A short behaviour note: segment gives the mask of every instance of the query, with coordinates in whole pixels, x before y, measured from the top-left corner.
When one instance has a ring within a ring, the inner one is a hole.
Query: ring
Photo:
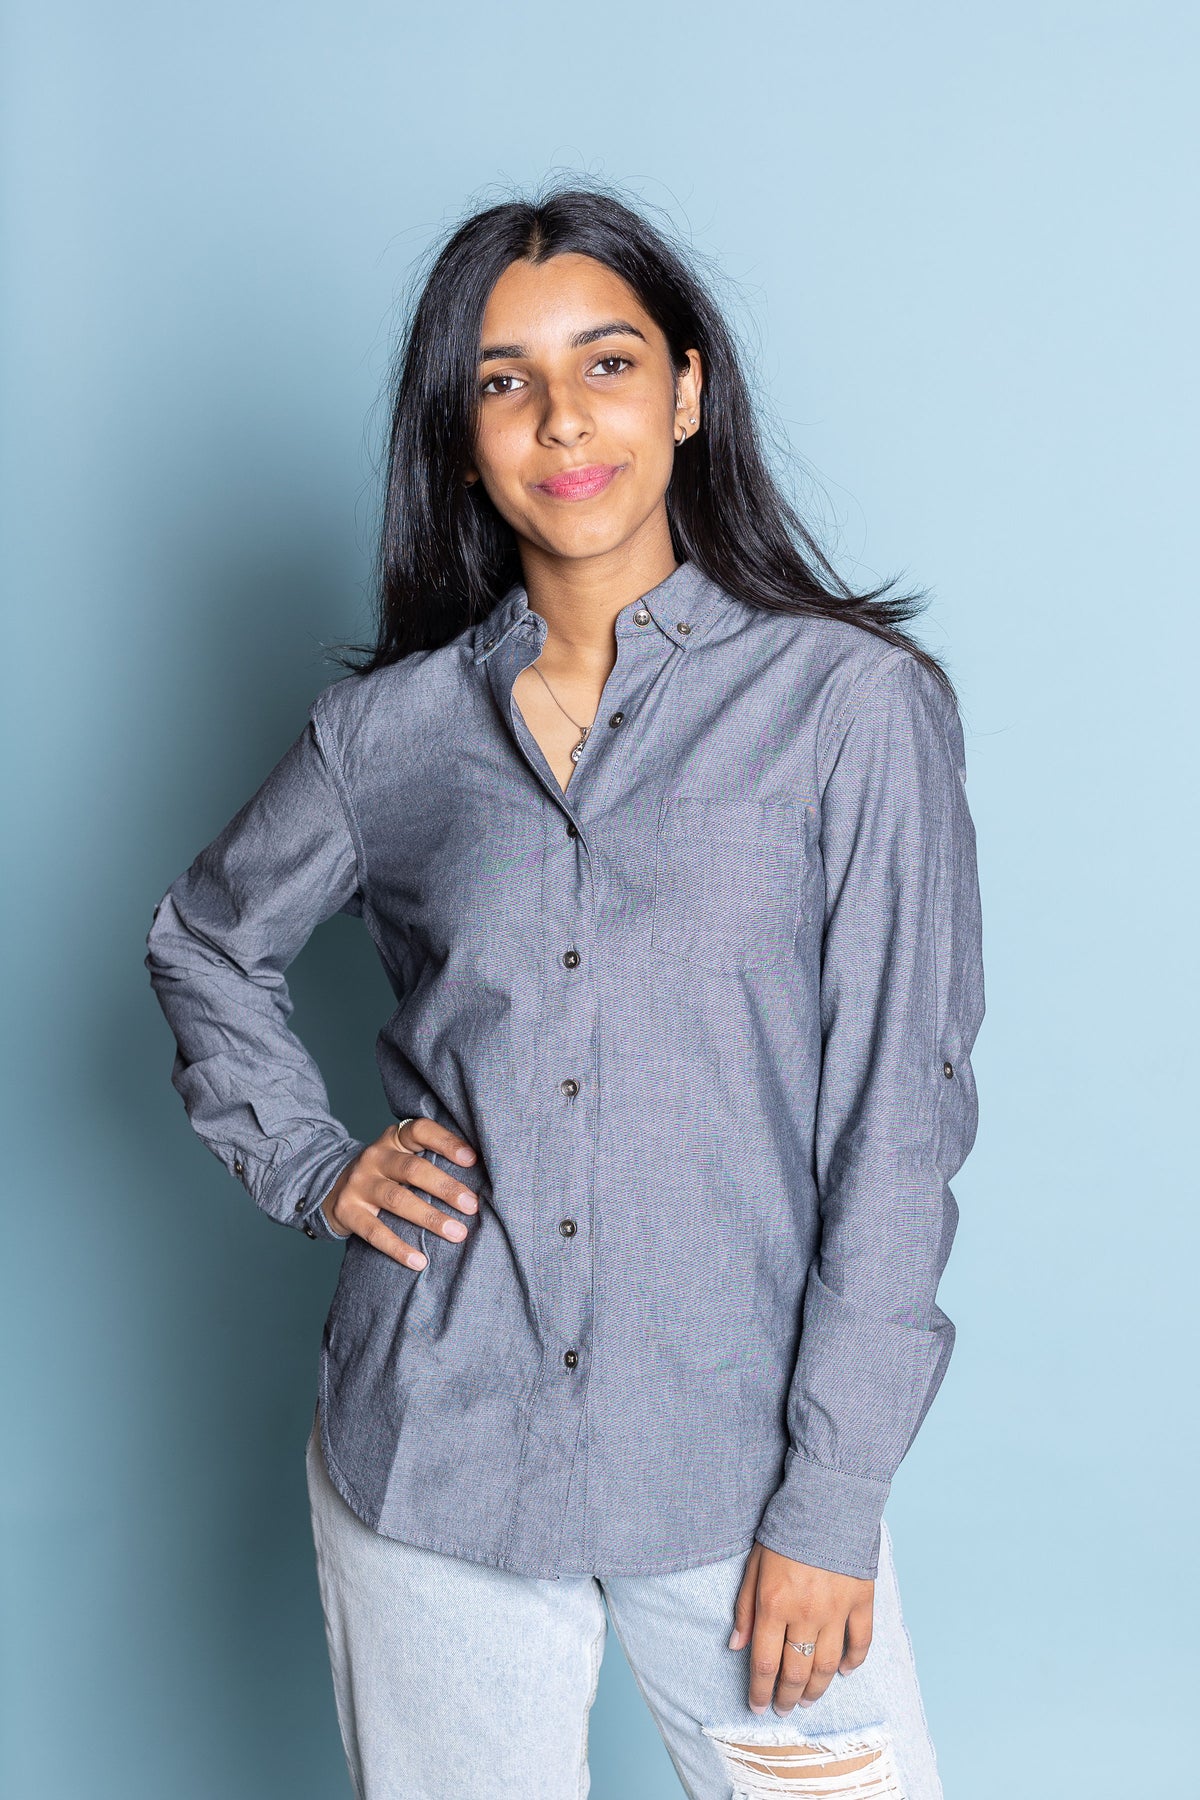
[[[816,1646],[815,1643],[807,1643],[797,1644],[785,1638],[785,1643],[798,1652],[806,1656],[814,1655]]]
[[[394,1134],[397,1145],[400,1149],[407,1151],[407,1147],[402,1144],[400,1137],[400,1133],[403,1127],[409,1123],[415,1122],[415,1117],[409,1117],[396,1122],[394,1126]]]

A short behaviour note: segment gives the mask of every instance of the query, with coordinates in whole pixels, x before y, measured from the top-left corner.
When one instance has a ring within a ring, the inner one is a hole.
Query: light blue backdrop
[[[557,168],[591,169],[665,209],[726,272],[779,422],[815,480],[807,503],[847,569],[865,582],[899,569],[937,594],[923,630],[960,683],[982,856],[989,1010],[976,1057],[984,1111],[976,1150],[956,1185],[963,1221],[941,1295],[961,1334],[946,1385],[895,1485],[888,1518],[949,1800],[1166,1791],[1179,1771],[1196,1674],[1191,1353],[1195,1329],[1195,709],[1196,271],[1186,129],[1197,74],[1194,11],[1178,4],[962,4],[484,6],[27,1],[10,9],[6,61],[5,426],[10,959],[3,1496],[3,1793],[21,1800],[317,1800],[346,1794],[304,1511],[302,1456],[336,1251],[268,1224],[191,1135],[168,1081],[172,1047],[140,962],[153,902],[264,775],[333,671],[321,646],[365,633],[378,396],[403,282],[433,233],[462,210]],[[352,1131],[373,1137],[384,1122],[371,1045],[388,999],[365,932],[338,918],[295,965],[296,1018]],[[612,1637],[592,1732],[595,1800],[668,1800],[676,1781]]]

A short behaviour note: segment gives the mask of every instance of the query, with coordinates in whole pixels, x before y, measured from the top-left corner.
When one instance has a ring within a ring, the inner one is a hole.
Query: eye
[[[494,384],[498,382],[505,382],[523,384],[520,378],[512,374],[497,374],[482,385],[481,392],[485,394],[491,392],[501,392],[508,393],[514,391],[511,387],[503,390],[496,389]]]
[[[632,366],[631,359],[623,357],[615,353],[611,353],[599,359],[598,363],[593,365],[593,370],[600,367],[603,364],[622,363],[626,366]],[[609,373],[618,373],[618,371],[609,371]]]

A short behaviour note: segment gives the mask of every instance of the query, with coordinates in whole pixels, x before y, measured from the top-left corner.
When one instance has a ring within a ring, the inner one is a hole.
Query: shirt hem
[[[328,1442],[326,1409],[322,1406],[319,1417],[321,1449],[329,1478],[340,1496],[363,1523],[381,1537],[514,1574],[539,1579],[588,1576],[601,1579],[674,1573],[722,1561],[740,1553],[749,1555],[754,1545],[754,1533],[744,1534],[725,1547],[645,1563],[610,1561],[599,1567],[557,1566],[531,1562],[506,1552],[485,1555],[478,1546],[468,1546],[426,1531],[423,1527],[393,1522],[385,1527],[364,1502],[331,1453]]]

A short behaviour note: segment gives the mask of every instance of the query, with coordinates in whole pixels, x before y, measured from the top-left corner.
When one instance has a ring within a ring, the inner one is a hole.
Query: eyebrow
[[[571,348],[583,347],[593,342],[612,335],[629,335],[647,341],[644,334],[628,321],[615,320],[575,333],[568,342]],[[495,344],[482,347],[479,362],[499,359],[520,358],[529,355],[526,347],[519,344]]]

